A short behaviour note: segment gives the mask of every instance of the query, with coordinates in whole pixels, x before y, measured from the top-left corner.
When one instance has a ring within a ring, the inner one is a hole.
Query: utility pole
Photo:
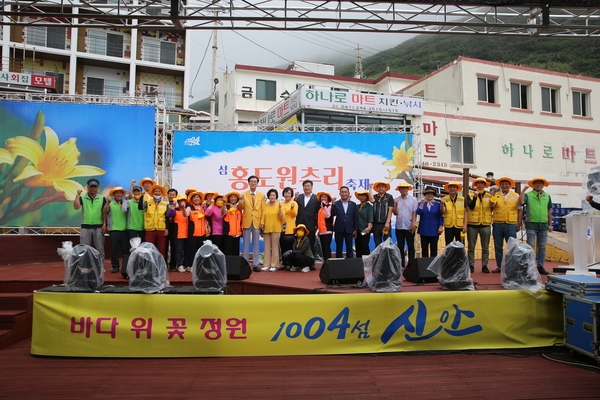
[[[214,28],[213,33],[213,44],[212,48],[213,52],[212,57],[212,64],[211,83],[212,87],[210,99],[210,129],[211,131],[215,129],[215,119],[216,97],[216,93],[218,81],[216,74],[217,52],[218,47],[217,34],[218,30]],[[215,27],[218,23],[217,17],[215,18]],[[217,12],[216,17],[219,16]]]
[[[362,50],[362,46],[361,48],[357,43],[357,48],[353,49],[358,52],[357,53],[357,59],[355,65],[355,71],[354,78],[358,79],[362,79],[364,75],[361,56],[360,54],[360,50]]]

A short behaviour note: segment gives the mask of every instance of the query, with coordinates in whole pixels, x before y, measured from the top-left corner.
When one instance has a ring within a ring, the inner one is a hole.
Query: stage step
[[[33,293],[0,293],[0,350],[31,336],[32,322]]]

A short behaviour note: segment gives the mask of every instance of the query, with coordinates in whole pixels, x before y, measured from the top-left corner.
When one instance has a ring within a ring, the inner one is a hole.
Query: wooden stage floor
[[[600,399],[600,369],[594,360],[577,354],[571,354],[562,347],[553,348],[495,351],[430,352],[350,355],[150,359],[115,359],[40,357],[30,355],[30,338],[0,350],[0,399],[87,399],[121,398],[166,399],[226,399],[230,398],[259,399],[395,399],[400,398],[423,399]],[[255,273],[245,282],[230,282],[230,286],[253,293],[371,293],[369,289],[353,289],[349,287],[327,287],[319,281],[318,270],[307,273],[279,271]],[[36,264],[0,265],[0,292],[22,292],[25,287],[44,287],[62,282],[64,271],[62,262]],[[475,272],[476,290],[501,290],[500,275]],[[191,273],[169,273],[173,286],[191,286]],[[441,291],[436,283],[421,286],[405,281],[402,291]],[[106,284],[123,285],[127,282],[118,274],[112,274],[108,271],[105,276]],[[551,270],[559,263],[547,263],[546,269]]]

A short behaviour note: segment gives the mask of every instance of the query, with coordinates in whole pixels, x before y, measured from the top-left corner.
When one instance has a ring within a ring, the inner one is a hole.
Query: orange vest
[[[241,225],[242,219],[242,213],[240,209],[229,208],[226,213],[223,220],[229,223],[229,232],[224,232],[224,233],[234,237],[241,236],[242,234],[242,229]]]
[[[175,217],[173,219],[175,223],[176,225],[177,223],[177,239],[184,239],[188,238],[188,218],[183,215],[183,210],[178,209],[177,208]]]
[[[192,204],[191,211],[191,215],[189,216],[189,220],[192,225],[192,230],[193,228],[192,235],[194,237],[201,237],[206,235],[206,222],[205,218],[204,209],[201,205],[196,206]]]

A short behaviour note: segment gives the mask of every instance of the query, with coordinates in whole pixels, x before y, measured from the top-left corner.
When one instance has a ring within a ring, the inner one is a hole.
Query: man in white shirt
[[[408,252],[408,262],[410,263],[415,257],[415,250],[414,241],[416,229],[416,212],[418,205],[418,200],[408,193],[413,187],[407,183],[401,183],[395,188],[400,192],[400,196],[394,200],[394,204],[393,213],[396,217],[396,234],[397,244],[401,252],[402,268],[405,268],[405,241]]]

